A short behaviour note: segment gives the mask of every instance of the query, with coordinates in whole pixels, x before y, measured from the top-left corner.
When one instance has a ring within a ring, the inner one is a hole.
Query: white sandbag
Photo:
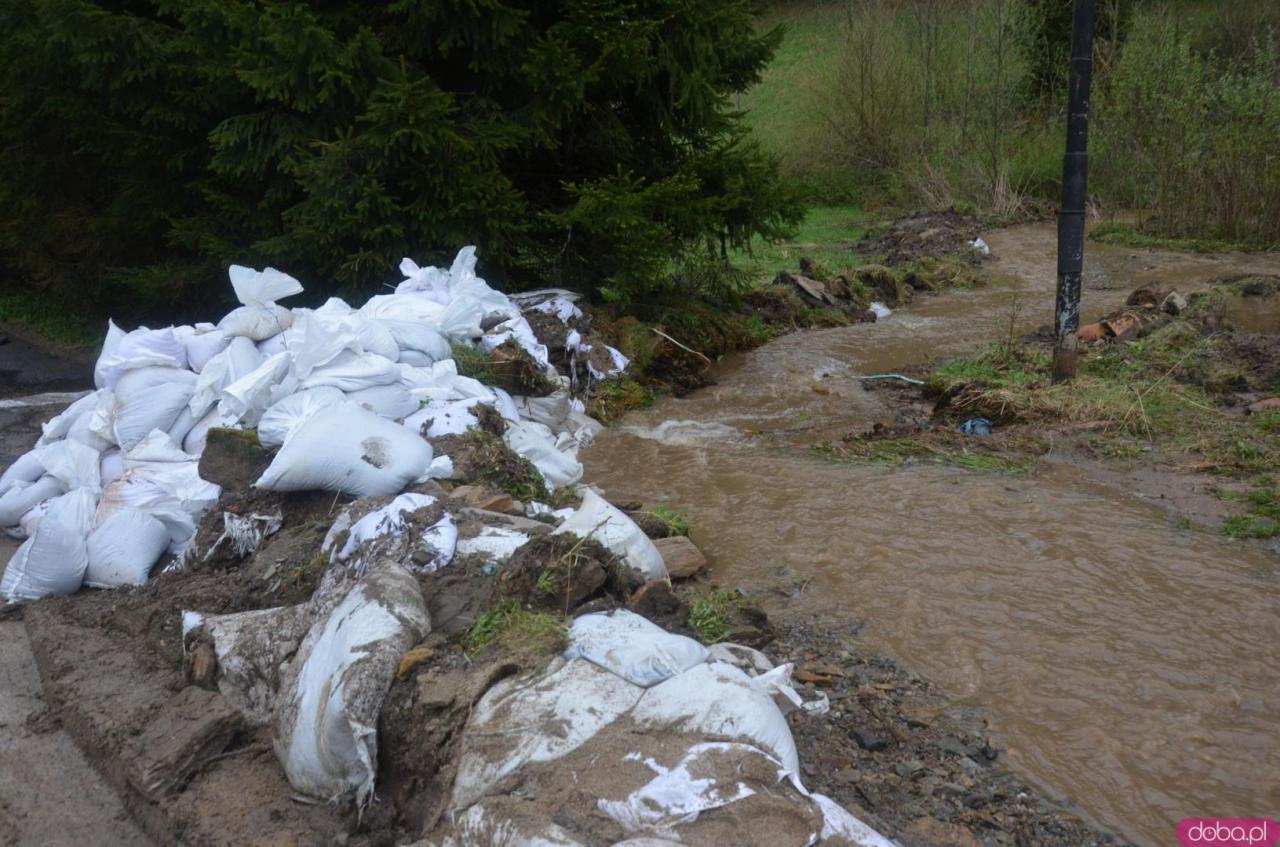
[[[451,347],[443,335],[430,324],[421,322],[403,320],[379,319],[379,323],[390,332],[400,350],[399,362],[408,362],[405,354],[417,354],[410,363],[416,366],[426,366],[452,356]]]
[[[510,527],[489,525],[483,527],[474,535],[460,539],[456,542],[456,552],[460,556],[482,555],[493,562],[502,562],[507,560],[521,547],[529,541],[530,536],[520,530]]]
[[[191,398],[198,377],[189,371],[158,367],[147,367],[122,373],[115,387],[116,403],[113,425],[115,443],[127,452],[154,429],[169,430]]]
[[[124,474],[123,453],[118,448],[105,451],[100,455],[100,481],[104,487],[120,478]]]
[[[295,312],[295,320],[289,329],[278,333],[256,343],[256,347],[265,359],[288,350],[288,340],[297,324],[297,317]]]
[[[170,543],[169,529],[160,521],[143,512],[133,509],[124,509],[111,515],[90,534],[87,541],[87,569],[84,576],[84,585],[99,588],[113,588],[125,585],[141,585],[145,583],[151,570]]]
[[[16,485],[33,483],[45,474],[46,470],[37,450],[31,450],[21,456],[10,465],[0,477],[0,495],[6,493]]]
[[[17,481],[0,498],[0,527],[13,527],[19,525],[22,516],[42,501],[64,494],[67,490],[63,482],[46,474],[33,482]]]
[[[580,446],[588,446],[603,428],[602,424],[592,418],[575,402],[568,389],[563,389],[550,395],[542,397],[517,396],[512,398],[520,417],[548,426],[556,434],[570,434]]]
[[[112,350],[110,354],[104,353],[99,359],[95,369],[95,383],[100,373],[102,382],[98,387],[113,388],[124,373],[142,368],[158,367],[184,370],[188,365],[185,347],[175,334],[172,327],[155,330],[142,327],[111,339]]]
[[[66,440],[80,442],[100,452],[115,446],[114,424],[115,412],[117,402],[114,393],[111,389],[99,389],[93,396],[96,401],[92,409],[87,413],[76,418],[66,434]]]
[[[549,490],[576,483],[582,478],[583,467],[572,453],[561,449],[549,428],[544,425],[526,421],[509,424],[503,436],[504,441],[514,452],[533,463],[542,475]]]
[[[376,295],[372,297],[358,310],[365,318],[380,322],[392,322],[424,325],[439,334],[435,328],[444,312],[444,305],[430,298],[413,294],[398,293]]]
[[[208,431],[213,428],[232,427],[237,423],[237,419],[233,416],[223,413],[220,408],[215,407],[194,424],[182,440],[182,447],[187,454],[198,456],[202,454],[207,441]]]
[[[328,407],[344,403],[347,398],[343,392],[335,388],[325,386],[300,391],[283,398],[270,406],[259,420],[257,428],[259,442],[265,447],[277,447],[286,442],[291,434],[313,415]]]
[[[313,316],[328,333],[335,334],[348,333],[354,337],[358,345],[358,350],[387,358],[393,361],[398,358],[399,348],[393,335],[386,327],[358,312],[343,314],[326,313],[323,309],[314,312]]]
[[[214,324],[202,323],[179,335],[185,349],[189,368],[197,374],[201,372],[209,360],[225,349],[234,337],[218,329]]]
[[[402,383],[393,383],[385,385],[374,386],[345,394],[348,400],[385,418],[394,419],[404,418],[421,409],[421,403]]]
[[[194,534],[196,521],[216,502],[220,492],[220,487],[201,478],[198,469],[198,460],[173,445],[164,433],[156,431],[123,457],[124,475],[105,487],[94,520],[94,526],[100,526],[114,513],[127,509],[135,509],[146,513],[165,524],[170,534],[169,552],[177,554],[182,552]]]
[[[287,441],[254,486],[279,491],[314,490],[338,491],[360,497],[397,494],[410,483],[424,478],[432,459],[432,449],[428,442],[399,425],[350,403],[329,408],[305,421]]]
[[[435,362],[429,368],[400,365],[400,381],[406,385],[416,397],[425,402],[467,399],[479,399],[491,402],[496,401],[496,396],[491,389],[473,378],[462,376],[457,373],[456,362],[451,358]]]
[[[288,377],[291,361],[288,352],[277,354],[263,361],[257,368],[228,385],[224,390],[218,407],[223,414],[248,426],[255,426],[263,413],[277,399],[274,395],[280,392],[283,396],[293,392]]]
[[[332,611],[312,625],[284,679],[277,707],[274,742],[275,751],[293,788],[305,794],[330,801],[352,793],[361,808],[372,796],[377,768],[377,724],[383,701],[404,653],[428,633],[431,625],[417,579],[397,563],[386,559],[378,561]]]
[[[100,454],[91,448],[76,441],[61,441],[34,449],[48,474],[61,482],[64,491],[70,491],[83,486],[96,496],[101,492],[100,461]]]
[[[42,434],[37,442],[38,446],[54,442],[66,438],[72,427],[84,416],[91,415],[101,399],[97,392],[90,392],[70,404],[65,410],[42,425]],[[4,480],[0,476],[0,492],[4,491]]]
[[[785,718],[771,697],[738,668],[718,661],[697,665],[648,689],[632,711],[631,717],[640,726],[656,730],[670,730],[743,741],[761,748],[778,759],[799,789],[799,761],[797,749]]]
[[[453,811],[465,809],[486,794],[490,788],[526,763],[553,761],[577,749],[637,704],[645,690],[583,659],[554,660],[545,672],[506,679],[493,686],[477,704],[465,731],[450,806]]]
[[[383,385],[398,381],[401,374],[400,366],[395,362],[382,356],[371,353],[358,353],[349,349],[344,349],[324,365],[314,369],[307,375],[299,379],[298,389],[326,386],[337,388],[345,392],[358,390],[376,385]]]
[[[564,654],[566,658],[583,658],[641,687],[650,687],[707,660],[708,652],[704,646],[691,638],[668,632],[641,616],[626,610],[617,610],[611,613],[594,613],[581,616],[573,621],[569,634],[569,645]]]
[[[327,364],[344,351],[360,352],[358,340],[353,332],[347,331],[334,332],[324,327],[311,310],[298,310],[294,326],[287,335],[285,345],[291,356],[293,374],[301,380],[306,378],[317,368]]]
[[[661,554],[653,543],[632,520],[589,488],[584,488],[582,504],[570,517],[555,530],[554,534],[571,533],[579,537],[592,537],[621,558],[624,564],[639,571],[648,579],[667,579],[667,572]]]
[[[505,420],[514,423],[519,422],[521,419],[518,409],[511,395],[503,389],[495,386],[491,389],[496,397],[495,407]]]
[[[271,337],[289,328],[293,321],[293,314],[287,309],[276,304],[275,301],[302,292],[303,288],[297,280],[288,275],[269,267],[261,271],[237,265],[231,265],[228,272],[236,297],[243,305],[226,316],[218,323],[218,328],[229,335],[246,337],[256,342]]]
[[[114,378],[114,373],[111,368],[111,361],[125,335],[124,331],[117,326],[109,319],[108,328],[100,354],[95,363],[94,376],[95,388],[100,389],[109,387],[106,380],[110,374]]]
[[[203,417],[218,403],[227,387],[259,368],[264,363],[264,358],[252,341],[244,337],[234,337],[222,352],[211,358],[197,377],[189,403],[189,410],[196,420]]]
[[[23,538],[29,538],[34,535],[39,522],[48,511],[55,498],[42,500],[20,518],[19,527]]]
[[[51,595],[69,595],[80,589],[87,564],[87,540],[94,509],[94,495],[86,489],[78,489],[55,499],[37,525],[35,533],[13,555],[0,582],[0,595],[11,602],[34,600]]]
[[[430,438],[461,434],[478,425],[479,421],[472,409],[482,401],[475,399],[440,401],[431,402],[404,419],[403,425],[411,431]]]
[[[166,433],[171,440],[178,445],[182,444],[188,434],[195,424],[196,419],[192,414],[189,405],[181,410],[176,420],[168,429]]]
[[[402,258],[399,268],[406,278],[395,289],[397,294],[414,293],[424,295],[424,299],[429,299],[443,306],[450,301],[449,282],[449,272],[433,266],[419,267],[411,258]]]

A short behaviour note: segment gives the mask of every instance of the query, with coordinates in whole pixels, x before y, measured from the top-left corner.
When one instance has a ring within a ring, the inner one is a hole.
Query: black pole
[[[1091,83],[1094,0],[1075,0],[1069,79],[1066,149],[1063,164],[1062,204],[1058,224],[1058,272],[1055,308],[1055,342],[1052,380],[1056,383],[1075,378],[1077,367],[1077,335],[1079,328],[1079,308],[1084,252],[1085,205],[1087,193],[1087,153],[1089,100]]]

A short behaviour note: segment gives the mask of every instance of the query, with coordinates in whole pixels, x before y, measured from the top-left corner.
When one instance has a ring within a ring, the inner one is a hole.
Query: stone
[[[707,558],[686,536],[673,536],[654,540],[655,545],[661,554],[669,575],[673,579],[685,579],[693,577],[707,565]]]
[[[687,609],[666,580],[652,580],[644,584],[630,596],[626,604],[630,610],[660,625],[670,621],[680,620],[687,616]]]
[[[457,487],[451,492],[450,496],[464,500],[469,507],[485,511],[504,513],[514,511],[515,501],[509,494],[483,485],[463,485]]]
[[[884,735],[870,730],[861,730],[855,729],[850,732],[851,737],[859,747],[870,752],[879,752],[887,749],[889,742],[888,738]]]
[[[945,822],[929,816],[923,816],[915,820],[905,829],[901,840],[904,847],[981,847],[980,843],[970,830],[959,824]]]

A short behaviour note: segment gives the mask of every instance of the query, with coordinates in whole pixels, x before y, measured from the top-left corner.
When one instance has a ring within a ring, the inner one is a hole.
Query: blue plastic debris
[[[994,421],[986,418],[979,417],[965,421],[960,428],[963,433],[967,435],[987,436],[991,434],[992,428],[996,425]]]
[[[497,572],[497,564],[493,562],[486,562],[481,567],[482,574],[491,575]]]

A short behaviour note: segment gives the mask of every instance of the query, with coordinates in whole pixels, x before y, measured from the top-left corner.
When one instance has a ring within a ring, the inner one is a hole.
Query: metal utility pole
[[[1057,289],[1055,307],[1055,339],[1052,379],[1056,384],[1074,378],[1077,370],[1077,334],[1079,327],[1079,307],[1084,254],[1085,205],[1087,194],[1087,160],[1088,116],[1092,69],[1092,52],[1095,0],[1075,0],[1069,80],[1066,148],[1063,164],[1062,204],[1058,224]]]

